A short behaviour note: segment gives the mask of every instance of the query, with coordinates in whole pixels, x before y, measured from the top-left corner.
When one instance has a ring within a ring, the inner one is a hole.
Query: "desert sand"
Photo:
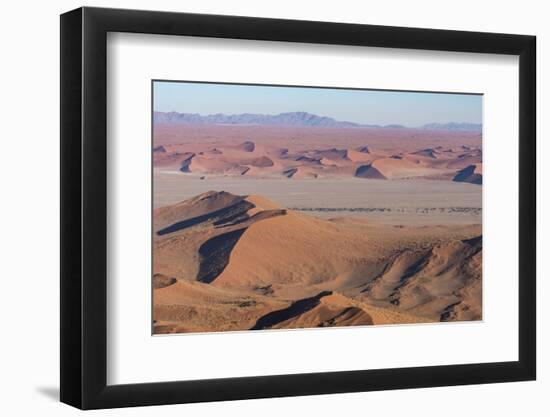
[[[155,334],[358,326],[480,320],[482,316],[482,203],[481,198],[482,168],[481,133],[475,132],[389,128],[314,128],[269,126],[169,125],[155,124],[153,154],[153,328]]]
[[[357,129],[268,127],[264,126],[237,126],[157,125],[154,132],[155,144],[153,151],[154,166],[165,171],[190,173],[205,176],[239,176],[269,178],[285,177],[293,179],[336,178],[360,178],[384,180],[403,179],[430,179],[462,181],[481,184],[482,168],[481,133],[430,130],[373,128]],[[463,170],[475,168],[476,179],[472,180]]]
[[[387,224],[402,225],[420,225],[465,224],[481,223],[482,205],[481,186],[472,183],[425,179],[381,181],[372,179],[354,178],[328,178],[304,179],[267,178],[224,176],[203,177],[179,172],[168,172],[155,169],[154,174],[154,194],[153,203],[155,208],[174,204],[193,197],[208,190],[224,190],[237,195],[250,195],[260,192],[265,197],[289,209],[327,219],[338,217],[360,217]]]
[[[179,203],[154,210],[154,333],[217,331],[410,323],[457,320],[479,320],[481,316],[481,229],[480,225],[410,227],[373,224],[365,220],[350,218],[326,220],[287,209],[261,196],[239,196],[224,192],[211,191]]]

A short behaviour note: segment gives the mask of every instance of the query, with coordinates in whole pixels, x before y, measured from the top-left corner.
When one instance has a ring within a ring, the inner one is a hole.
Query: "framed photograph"
[[[536,373],[535,37],[528,36],[245,17],[91,8],[84,7],[61,15],[61,402],[88,409],[534,380]]]

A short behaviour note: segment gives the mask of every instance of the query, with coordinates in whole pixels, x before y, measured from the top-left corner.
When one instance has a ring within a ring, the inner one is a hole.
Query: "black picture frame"
[[[82,409],[89,409],[276,397],[534,380],[536,376],[536,126],[536,38],[532,36],[303,21],[83,7],[61,15],[61,370],[61,401]],[[518,361],[490,363],[265,376],[107,386],[107,181],[106,40],[108,32],[122,32],[278,41],[516,55],[519,59],[519,354]]]

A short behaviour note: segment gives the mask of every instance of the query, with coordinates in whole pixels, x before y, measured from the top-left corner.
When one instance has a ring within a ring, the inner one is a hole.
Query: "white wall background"
[[[58,402],[58,363],[59,186],[59,14],[82,5],[79,1],[59,0],[54,3],[33,1],[19,2],[12,1],[3,5],[0,26],[1,58],[0,119],[2,123],[2,156],[0,166],[0,178],[3,197],[0,209],[2,299],[0,303],[2,322],[0,353],[0,411],[6,415],[75,415],[77,411]],[[543,193],[543,187],[550,178],[550,165],[541,166],[548,146],[543,140],[549,129],[542,118],[550,93],[550,83],[543,75],[549,73],[550,33],[543,2],[534,0],[512,1],[475,1],[448,2],[423,0],[374,2],[341,0],[334,2],[283,0],[264,2],[249,0],[209,0],[193,1],[157,0],[89,1],[85,5],[302,19],[530,34],[538,36],[539,240],[539,261],[550,249],[550,223],[539,214],[550,209],[549,192]],[[539,377],[537,382],[382,392],[143,408],[100,411],[93,415],[161,416],[165,415],[224,416],[316,414],[320,416],[331,416],[349,413],[422,416],[507,415],[543,415],[550,410],[546,395],[550,388],[550,363],[546,356],[550,342],[550,302],[543,303],[543,294],[550,294],[550,267],[539,262]]]

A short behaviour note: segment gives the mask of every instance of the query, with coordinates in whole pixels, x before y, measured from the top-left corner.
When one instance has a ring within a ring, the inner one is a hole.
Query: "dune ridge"
[[[482,245],[480,225],[435,227],[391,227],[344,219],[326,220],[293,211],[259,195],[240,196],[225,192],[210,191],[190,199],[154,210],[153,271],[154,332],[159,333],[274,329],[431,322],[440,321],[479,320],[481,316],[481,267]],[[341,157],[345,155],[331,152],[330,157]]]
[[[449,130],[432,128],[423,130],[403,128],[373,128],[339,129],[329,127],[322,129],[300,127],[295,129],[264,126],[226,126],[222,134],[219,126],[208,124],[191,125],[178,123],[155,126],[155,146],[153,150],[153,164],[156,169],[193,175],[299,179],[336,178],[356,177],[385,180],[402,179],[430,179],[462,181],[463,170],[482,164],[481,133],[476,131]],[[481,184],[477,179],[466,181],[474,184]]]

